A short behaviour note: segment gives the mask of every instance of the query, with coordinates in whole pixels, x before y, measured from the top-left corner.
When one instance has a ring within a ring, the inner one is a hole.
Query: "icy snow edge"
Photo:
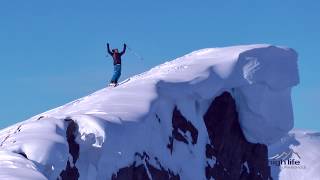
[[[60,107],[34,117],[29,120],[34,121],[41,116],[58,118],[62,118],[83,115],[88,115],[114,123],[135,122],[142,121],[151,114],[155,112],[158,105],[162,98],[168,99],[177,104],[191,99],[199,101],[212,100],[222,92],[227,91],[231,92],[236,101],[241,126],[247,140],[254,143],[260,143],[269,144],[276,141],[291,130],[293,126],[293,116],[291,100],[291,88],[299,83],[297,63],[297,54],[293,49],[265,44],[258,44],[256,45],[247,45],[218,48],[209,48],[195,51],[184,56],[158,66],[146,72],[128,79],[121,83],[118,87],[114,88],[107,87],[88,96],[77,100]],[[204,105],[203,109],[208,108]]]
[[[297,55],[292,49],[268,45],[249,45],[220,48],[211,48],[199,50],[165,63],[139,75],[129,78],[116,87],[108,87],[67,104],[36,116],[28,120],[0,131],[0,170],[0,177],[7,179],[56,179],[66,167],[67,162],[70,158],[70,144],[67,138],[70,121],[65,121],[68,119],[78,126],[74,140],[80,145],[80,155],[76,165],[81,175],[79,179],[105,179],[115,173],[119,167],[123,167],[132,162],[136,152],[151,151],[154,157],[159,157],[163,165],[174,172],[181,171],[179,175],[183,179],[205,179],[204,174],[195,172],[203,172],[204,166],[205,145],[208,140],[206,128],[203,117],[214,98],[225,91],[230,92],[236,101],[241,126],[246,137],[249,141],[267,144],[277,141],[293,127],[293,120],[291,100],[291,88],[299,82],[297,66]],[[175,144],[176,153],[172,156],[167,148],[167,138],[172,134],[172,111],[176,106],[183,115],[199,131],[197,144],[186,148],[180,143]],[[19,168],[19,174],[11,173]],[[185,163],[186,156],[190,163]]]
[[[248,46],[237,46],[222,48],[214,48],[199,50],[177,59],[164,66],[174,66],[175,69],[187,69],[189,70],[179,71],[179,75],[172,74],[163,82],[158,82],[157,87],[158,93],[172,98],[177,102],[192,97],[196,97],[202,99],[212,99],[223,91],[227,91],[231,92],[236,101],[241,126],[245,136],[248,141],[255,143],[271,144],[289,132],[293,127],[294,120],[293,115],[291,97],[291,88],[299,83],[299,79],[297,63],[297,54],[293,49],[269,45],[250,45]]]

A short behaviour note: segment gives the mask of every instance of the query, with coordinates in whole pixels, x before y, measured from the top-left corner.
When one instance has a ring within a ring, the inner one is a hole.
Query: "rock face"
[[[208,179],[213,178],[217,180],[264,180],[271,179],[270,168],[268,165],[268,157],[267,146],[262,144],[254,144],[247,141],[243,134],[240,126],[236,109],[235,101],[229,93],[225,92],[215,99],[204,116],[205,123],[211,144],[206,144],[206,157],[207,165],[203,171]],[[136,160],[129,166],[121,168],[113,175],[112,179],[142,180],[147,179],[180,179],[179,174],[175,174],[169,169],[163,168],[159,162],[158,163],[160,169],[155,167],[148,163],[150,157],[144,151],[143,154],[136,153]],[[177,108],[175,108],[172,117],[172,134],[169,138],[168,150],[172,152],[174,148],[173,141],[180,141],[186,144],[197,144],[198,130],[181,114]],[[186,136],[187,130],[191,137],[191,143]]]
[[[145,180],[149,179],[162,180],[178,180],[180,179],[179,175],[174,174],[171,170],[166,170],[160,163],[155,157],[155,159],[157,162],[157,164],[160,168],[155,167],[149,163],[149,161],[150,157],[144,152],[142,155],[138,153],[135,155],[138,160],[132,163],[130,166],[119,169],[117,173],[113,174],[112,179],[113,180]]]
[[[69,147],[69,150],[70,156],[67,162],[66,168],[60,174],[60,178],[63,180],[76,180],[80,177],[79,172],[76,166],[75,165],[79,157],[79,151],[80,147],[79,144],[77,144],[75,140],[76,138],[76,134],[78,130],[78,127],[76,123],[71,119],[65,119],[65,120],[68,124],[67,130],[66,132],[66,136]]]
[[[240,127],[234,99],[232,97],[229,93],[225,92],[214,100],[205,115],[204,118],[210,140],[210,144],[206,144],[206,156],[207,158],[215,161],[215,165],[211,166],[208,164],[205,170],[206,176],[209,180],[212,177],[216,179],[231,179],[252,180],[259,179],[263,180],[267,179],[271,179],[270,167],[268,165],[268,153],[267,146],[262,144],[254,144],[247,141],[244,136]]]
[[[173,146],[173,141],[175,140],[180,141],[186,144],[193,144],[193,145],[197,143],[198,134],[198,130],[194,127],[192,123],[187,120],[183,116],[177,108],[175,108],[173,112],[172,121],[172,128],[173,126],[172,134],[169,138],[169,143],[167,146],[169,150],[170,148],[171,154],[174,147]],[[189,132],[191,136],[192,140],[193,141],[189,142],[186,133]]]

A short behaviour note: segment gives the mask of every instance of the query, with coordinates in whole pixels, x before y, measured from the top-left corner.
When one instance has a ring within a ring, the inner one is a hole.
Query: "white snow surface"
[[[271,144],[268,148],[269,152],[269,160],[292,160],[299,161],[299,164],[283,164],[279,166],[271,165],[272,175],[273,179],[288,180],[319,180],[320,178],[320,132],[316,132],[308,130],[302,130],[294,129],[285,136],[275,143]]]
[[[297,54],[293,49],[265,44],[202,49],[155,67],[148,71],[125,80],[116,87],[107,87],[92,94],[57,108],[33,117],[28,120],[4,129],[0,133],[0,179],[28,179],[32,175],[36,179],[55,179],[64,168],[69,155],[66,137],[66,125],[65,118],[72,118],[79,126],[77,141],[80,145],[80,157],[76,163],[80,172],[80,179],[107,179],[118,169],[127,165],[134,160],[134,153],[146,151],[153,156],[159,158],[162,165],[180,174],[181,179],[205,179],[204,173],[195,173],[202,172],[205,166],[205,145],[209,138],[202,118],[213,99],[225,91],[229,91],[235,98],[241,126],[247,140],[254,143],[263,143],[271,146],[288,133],[293,128],[293,116],[291,100],[291,88],[299,83],[297,63]],[[181,112],[199,131],[198,143],[194,145],[186,145],[180,142],[176,143],[172,156],[166,147],[172,128],[171,117],[175,105]],[[21,152],[25,153],[28,159],[22,157]],[[285,176],[287,172],[281,170],[281,175]],[[18,169],[20,173],[9,173]],[[190,163],[184,163],[187,158]]]

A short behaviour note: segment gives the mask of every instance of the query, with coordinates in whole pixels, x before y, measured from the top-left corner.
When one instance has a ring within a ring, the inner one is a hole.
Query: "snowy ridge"
[[[78,179],[111,179],[120,168],[125,167],[134,161],[139,162],[147,169],[147,174],[151,180],[152,174],[149,164],[161,170],[167,169],[173,178],[177,173],[181,179],[207,179],[203,171],[206,164],[205,149],[208,137],[203,117],[214,98],[225,92],[231,93],[236,102],[240,125],[247,140],[253,143],[273,144],[288,133],[293,127],[293,117],[291,101],[291,88],[299,83],[296,52],[292,49],[263,44],[257,45],[236,46],[223,48],[210,48],[197,51],[158,66],[145,73],[129,78],[115,88],[108,87],[60,107],[41,114],[23,122],[0,131],[0,139],[1,147],[0,158],[17,157],[21,159],[21,154],[27,157],[29,165],[20,172],[34,172],[33,178],[24,177],[23,179],[55,179],[63,176],[63,172],[79,172]],[[195,135],[192,130],[178,133],[183,134],[183,143],[179,141],[173,141],[174,148],[168,151],[168,138],[172,133],[172,114],[175,108],[186,118],[196,130],[196,143],[194,143]],[[2,173],[2,169],[11,167],[0,159],[0,177],[13,178],[14,174]],[[21,169],[18,160],[16,167]],[[215,162],[210,160],[212,167]],[[243,164],[247,169],[249,164]]]
[[[267,45],[252,45],[248,46],[238,46],[223,48],[217,48],[205,49],[193,52],[182,57],[158,66],[143,74],[130,78],[127,82],[116,88],[106,88],[93,94],[75,101],[52,111],[39,115],[44,116],[63,117],[82,114],[92,116],[96,116],[107,121],[112,122],[140,121],[150,114],[156,109],[156,99],[160,99],[163,96],[175,102],[184,101],[190,97],[194,97],[206,100],[211,100],[220,93],[227,90],[232,92],[239,103],[246,103],[245,105],[239,104],[240,119],[246,136],[249,141],[255,142],[268,143],[273,141],[272,137],[263,137],[266,133],[256,132],[256,125],[277,126],[279,127],[269,127],[271,131],[275,132],[274,137],[276,140],[290,130],[293,126],[293,121],[290,91],[292,86],[296,85],[299,81],[297,67],[297,55],[294,50]],[[277,113],[280,108],[284,113]],[[270,112],[263,112],[266,110]],[[249,123],[242,122],[249,121]]]

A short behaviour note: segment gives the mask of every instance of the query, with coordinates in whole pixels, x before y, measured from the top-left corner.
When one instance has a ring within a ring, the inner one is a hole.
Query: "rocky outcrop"
[[[203,171],[207,179],[213,178],[217,180],[266,180],[271,179],[270,168],[268,165],[267,146],[262,144],[254,144],[247,141],[244,136],[240,126],[235,101],[228,92],[225,92],[217,98],[216,97],[203,117],[207,130],[210,143],[206,145],[206,158],[207,165]],[[136,153],[136,159],[139,158],[131,164],[118,170],[112,177],[113,180],[123,180],[121,179],[132,180],[159,179],[163,180],[174,179],[180,179],[179,175],[166,168],[161,166],[160,162],[155,158],[160,168],[155,167],[149,163],[150,156],[145,152],[141,155],[140,153]],[[181,113],[175,106],[172,117],[172,134],[169,138],[169,142],[167,147],[172,154],[174,147],[174,141],[179,141],[184,143],[193,145],[197,143],[198,131]],[[191,137],[187,136],[188,133]]]
[[[174,174],[170,169],[165,169],[160,163],[157,158],[154,158],[154,159],[159,167],[156,167],[150,164],[149,161],[150,157],[147,153],[143,152],[143,154],[137,153],[135,155],[137,160],[130,165],[126,167],[119,169],[117,173],[113,174],[112,179],[113,180],[147,180],[151,179],[158,180],[178,180],[180,179],[179,175]]]
[[[171,153],[172,153],[173,149],[173,141],[175,140],[180,141],[186,144],[193,144],[193,145],[197,143],[198,134],[198,130],[195,128],[193,124],[184,117],[183,116],[179,110],[175,107],[172,117],[172,134],[169,138],[169,143],[167,146]],[[188,140],[188,136],[186,134],[188,131],[191,135],[191,140]]]
[[[78,180],[78,179],[80,175],[78,169],[75,165],[79,157],[79,152],[80,148],[79,144],[75,141],[76,137],[76,133],[78,132],[78,125],[71,119],[68,118],[64,120],[68,123],[67,131],[66,132],[66,136],[69,147],[69,152],[71,157],[69,157],[65,170],[63,170],[60,174],[60,179],[65,180]]]
[[[268,165],[268,157],[267,146],[262,144],[254,144],[247,141],[244,136],[240,127],[238,116],[236,109],[235,101],[229,93],[225,92],[214,100],[206,113],[204,117],[205,124],[209,135],[210,143],[206,145],[206,157],[209,159],[205,171],[207,179],[213,178],[219,180],[263,180],[271,179],[270,168]]]

